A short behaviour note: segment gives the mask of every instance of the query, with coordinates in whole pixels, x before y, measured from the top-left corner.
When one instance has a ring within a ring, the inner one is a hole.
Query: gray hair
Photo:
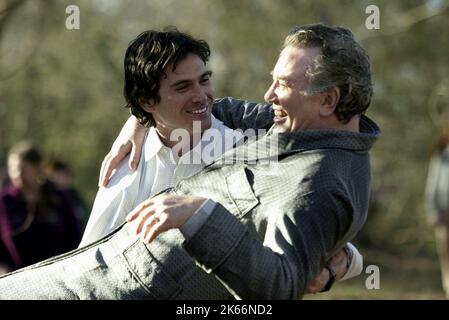
[[[340,98],[335,109],[335,113],[338,119],[344,123],[348,123],[353,116],[362,114],[366,111],[370,104],[373,92],[371,80],[370,62],[367,54],[360,44],[356,42],[351,31],[342,27],[331,27],[320,24],[313,24],[294,28],[286,37],[284,43],[284,47],[292,46],[302,48],[321,48],[321,53],[316,57],[314,62],[306,72],[305,76],[309,79],[310,84],[306,94],[313,94],[323,92],[334,87],[338,87],[340,91]]]

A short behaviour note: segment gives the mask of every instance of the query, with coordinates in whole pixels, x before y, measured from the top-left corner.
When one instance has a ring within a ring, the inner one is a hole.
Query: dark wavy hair
[[[187,34],[179,32],[176,27],[166,27],[162,31],[152,30],[146,31],[142,33],[135,39],[130,44],[127,49],[124,60],[125,81],[124,90],[124,96],[127,102],[126,107],[130,109],[132,114],[138,118],[140,123],[145,126],[155,126],[155,122],[151,114],[145,111],[141,106],[142,101],[152,99],[155,103],[159,103],[161,98],[159,94],[160,82],[167,67],[171,66],[173,72],[176,68],[177,64],[184,59],[189,54],[194,54],[201,58],[205,64],[210,56],[210,49],[208,44],[203,40],[198,40]]]
[[[342,27],[332,27],[321,24],[312,24],[293,28],[287,36],[284,42],[284,47],[291,46],[302,48],[316,47],[321,49],[321,53],[316,58],[313,64],[306,72],[306,76],[310,81],[310,86],[305,94],[311,94],[323,92],[333,87],[338,87],[340,91],[340,98],[335,110],[335,114],[340,121],[347,124],[353,116],[364,113],[370,104],[373,92],[369,57],[363,48],[355,39],[351,31]]]

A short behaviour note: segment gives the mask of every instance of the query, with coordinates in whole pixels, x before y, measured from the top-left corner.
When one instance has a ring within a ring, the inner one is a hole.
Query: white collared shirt
[[[128,213],[134,209],[138,204],[152,196],[174,185],[178,182],[200,171],[226,151],[232,148],[230,141],[238,141],[244,136],[239,132],[228,128],[221,122],[212,116],[211,129],[206,130],[203,134],[201,140],[193,149],[186,153],[178,160],[174,160],[173,150],[162,143],[154,127],[150,128],[145,139],[144,146],[138,169],[132,173],[128,166],[129,156],[122,162],[107,186],[100,188],[97,194],[90,217],[83,236],[80,246],[84,246],[101,238],[123,223]],[[198,160],[192,163],[191,159]]]

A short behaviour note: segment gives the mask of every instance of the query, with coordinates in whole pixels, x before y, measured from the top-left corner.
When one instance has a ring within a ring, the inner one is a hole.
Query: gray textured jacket
[[[368,152],[380,133],[378,127],[366,117],[361,117],[361,133],[326,131],[309,131],[267,135],[252,143],[235,148],[194,176],[179,183],[169,192],[204,196],[219,202],[209,217],[193,238],[185,242],[179,230],[166,231],[147,246],[130,234],[129,225],[125,224],[104,238],[90,245],[15,272],[0,279],[0,299],[22,299],[226,299],[236,297],[245,298],[292,299],[302,297],[307,284],[320,270],[325,260],[359,231],[366,219],[370,188],[370,166]],[[225,98],[218,103],[228,107],[215,114],[231,127],[251,127],[256,121],[260,127],[267,123],[266,106],[245,103]]]

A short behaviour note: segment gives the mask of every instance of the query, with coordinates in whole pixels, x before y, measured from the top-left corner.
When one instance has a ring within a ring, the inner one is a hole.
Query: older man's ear
[[[332,115],[333,114],[340,99],[340,91],[338,87],[333,87],[320,94],[321,95],[321,99],[320,114],[322,117],[328,117]]]

